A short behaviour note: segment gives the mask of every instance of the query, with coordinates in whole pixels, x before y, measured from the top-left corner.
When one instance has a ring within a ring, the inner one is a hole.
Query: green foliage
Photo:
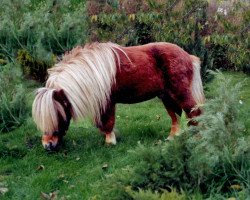
[[[235,173],[232,169],[232,165],[225,169],[227,176],[222,175],[221,168],[215,173],[214,167],[208,170],[200,187],[195,187],[197,180],[190,179],[187,185],[193,185],[192,190],[168,187],[164,190],[159,190],[131,187],[130,180],[134,182],[137,177],[147,178],[140,174],[140,165],[145,160],[141,155],[149,157],[156,161],[161,156],[153,154],[163,152],[162,148],[169,150],[168,154],[163,153],[161,163],[168,162],[167,155],[172,163],[183,159],[179,155],[185,154],[190,156],[189,148],[184,148],[188,152],[175,153],[182,144],[186,146],[187,140],[195,135],[198,130],[194,130],[178,137],[171,144],[164,144],[163,139],[169,134],[171,120],[166,114],[164,107],[159,100],[156,99],[142,103],[130,105],[122,104],[117,105],[116,126],[120,133],[117,146],[108,146],[104,145],[104,139],[90,121],[71,124],[61,148],[58,152],[50,153],[44,152],[41,142],[41,134],[37,129],[31,117],[27,118],[22,126],[6,134],[0,134],[0,187],[9,189],[4,195],[0,194],[0,199],[23,199],[28,200],[41,199],[41,192],[48,194],[56,193],[57,199],[106,199],[127,199],[148,197],[157,198],[165,195],[170,196],[184,196],[188,199],[198,200],[207,199],[225,199],[234,198],[241,200],[249,199],[249,181],[238,177],[249,177],[249,166],[245,165],[247,152],[242,153],[242,159],[238,156],[238,162],[233,162],[234,166],[238,171],[235,181],[231,181]],[[250,132],[250,93],[249,89],[250,77],[240,73],[230,72],[224,74],[227,80],[230,76],[234,84],[246,78],[241,97],[242,105],[237,101],[234,105],[239,106],[240,112],[237,121],[245,124],[247,130],[243,129],[245,142]],[[34,96],[34,84],[29,84],[25,94],[31,106]],[[211,99],[219,95],[212,92],[219,87],[221,81],[215,84],[216,78],[209,85]],[[231,177],[229,187],[225,186],[223,191],[217,192],[223,182],[228,183],[227,177]],[[187,178],[191,170],[186,166],[190,157],[185,157],[185,168]],[[168,178],[172,174],[180,175],[180,171],[175,173],[174,167],[169,173]],[[200,191],[201,186],[210,185],[209,189]],[[161,173],[155,162],[157,177]],[[138,169],[139,175],[134,176],[134,167]],[[211,184],[212,180],[216,175],[217,179]],[[199,153],[197,159],[204,155]],[[190,140],[190,151],[193,146]],[[210,182],[207,178],[210,172]],[[147,149],[148,154],[142,153]],[[234,87],[228,84],[227,88]],[[181,171],[181,166],[176,168]],[[107,165],[103,170],[103,164]],[[194,172],[194,176],[200,175]],[[140,140],[141,145],[137,147]],[[155,184],[151,180],[151,185]],[[164,179],[169,182],[172,180]]]
[[[53,55],[57,56],[71,49],[75,46],[86,42],[101,41],[110,41],[125,45],[134,45],[143,44],[156,41],[163,41],[175,43],[182,47],[189,52],[200,57],[202,61],[202,76],[204,81],[208,81],[211,78],[207,72],[210,69],[217,69],[242,71],[249,73],[250,69],[249,64],[249,4],[243,2],[237,1],[233,3],[228,3],[226,16],[216,10],[223,4],[221,2],[217,2],[202,0],[195,1],[173,0],[164,1],[160,0],[155,1],[147,0],[134,1],[130,0],[122,1],[115,0],[109,1],[82,1],[76,0],[68,1],[64,0],[60,1],[38,0],[32,1],[28,0],[18,1],[3,0],[1,3],[0,14],[0,54],[2,54],[8,59],[0,60],[0,64],[8,60],[14,61],[19,50],[28,52],[33,60],[29,69],[34,68],[34,62],[41,63],[48,65],[53,63],[51,59]]]
[[[0,54],[0,66],[5,65],[8,63],[5,56],[2,54]]]
[[[14,66],[10,64],[8,64],[0,68],[0,123],[0,132],[3,132],[10,131],[19,126],[23,123],[27,115],[28,110],[27,108],[25,96],[25,90],[22,84],[21,83],[21,75],[19,70]]]
[[[219,84],[216,91],[216,97],[207,102],[204,107],[204,114],[198,118],[201,127],[194,127],[190,129],[194,136],[188,139],[187,143],[192,153],[189,159],[189,168],[192,169],[191,176],[197,180],[196,184],[204,191],[211,190],[213,187],[218,189],[213,192],[227,191],[231,184],[242,184],[241,187],[249,188],[249,170],[250,147],[249,149],[250,140],[249,136],[245,135],[245,130],[242,122],[238,120],[239,118],[241,104],[239,103],[240,97],[239,91],[242,86],[242,83],[237,83],[234,87],[230,86],[230,79],[226,79],[221,73],[217,73],[216,76]]]
[[[0,54],[3,54],[14,62],[19,50],[19,57],[21,64],[26,63],[25,67],[29,69],[31,77],[39,79],[37,81],[43,81],[45,73],[44,71],[48,66],[53,63],[53,57],[61,54],[71,49],[75,46],[84,43],[86,39],[87,30],[85,20],[86,20],[85,7],[85,1],[47,1],[43,0],[31,1],[30,0],[18,1],[3,0],[1,3],[2,6],[0,10]],[[40,77],[37,72],[37,71],[42,69]],[[30,61],[24,60],[29,57],[31,57]]]
[[[47,70],[52,64],[55,59],[55,57],[53,60],[53,54],[51,59],[52,60],[48,63],[42,60],[39,60],[37,57],[36,59],[31,56],[28,51],[24,50],[19,50],[18,53],[17,57],[17,61],[20,63],[23,73],[23,75],[27,78],[31,78],[37,80],[44,83],[47,75]]]
[[[188,197],[183,194],[180,194],[174,190],[170,191],[170,192],[166,190],[162,190],[161,193],[157,192],[153,192],[150,190],[146,190],[146,191],[138,189],[140,190],[137,192],[130,190],[128,190],[128,192],[134,200],[168,200],[186,200],[187,198]]]
[[[200,125],[196,127],[191,127],[183,131],[181,136],[175,138],[175,140],[165,144],[159,144],[156,146],[150,146],[140,145],[130,153],[134,160],[133,164],[127,166],[108,176],[105,180],[104,198],[108,196],[112,199],[119,199],[120,196],[133,198],[138,196],[138,200],[148,196],[156,196],[157,199],[161,199],[162,189],[169,191],[172,187],[177,189],[180,193],[181,190],[188,191],[189,194],[194,194],[198,191],[202,193],[206,198],[225,197],[249,195],[250,178],[250,137],[245,132],[243,124],[239,119],[239,112],[241,104],[239,102],[239,92],[241,87],[241,83],[231,87],[230,80],[225,78],[221,73],[216,73],[215,75],[219,83],[215,98],[208,100],[204,107],[204,114],[196,119]],[[143,192],[139,190],[151,190],[155,192]]]
[[[247,14],[249,9],[249,4],[237,1],[233,3],[227,3],[227,14],[220,13],[216,10],[223,4],[219,2],[215,2],[202,0],[196,1],[191,0],[187,1],[176,1],[170,0],[166,2],[162,1],[131,1],[129,0],[124,3],[115,1],[119,9],[113,7],[110,2],[106,2],[92,1],[92,4],[87,4],[87,9],[89,17],[90,36],[90,40],[105,41],[110,40],[125,45],[134,45],[143,44],[156,41],[163,41],[175,43],[179,45],[189,52],[200,57],[202,61],[202,76],[205,82],[211,79],[211,75],[207,73],[207,70],[215,69],[230,70],[249,72],[249,43],[248,30],[249,18]]]

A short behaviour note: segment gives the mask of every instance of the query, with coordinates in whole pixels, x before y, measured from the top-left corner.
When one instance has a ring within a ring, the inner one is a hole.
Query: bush
[[[51,61],[49,62],[44,61],[37,58],[33,58],[27,50],[26,50],[23,49],[18,51],[17,61],[20,63],[23,73],[23,74],[26,78],[30,78],[38,81],[43,83],[44,82],[45,82],[47,75],[47,69],[52,66],[53,60],[57,60],[55,58],[51,57]]]
[[[10,131],[19,126],[23,123],[27,115],[28,111],[27,105],[25,97],[25,91],[24,87],[21,83],[21,72],[12,64],[8,64],[0,68],[0,132],[6,132]]]
[[[75,46],[84,43],[86,39],[87,30],[85,20],[85,1],[51,1],[45,0],[28,1],[30,0],[17,1],[3,0],[0,10],[0,15],[1,19],[0,24],[0,53],[7,57],[14,62],[17,56],[19,61],[23,67],[26,77],[32,77],[43,83],[46,74],[46,70],[54,61],[55,57],[71,49]],[[41,70],[41,75],[39,75],[39,70]]]
[[[217,92],[215,98],[207,101],[204,107],[204,114],[196,119],[199,121],[199,126],[185,129],[180,136],[175,138],[175,140],[168,143],[155,146],[151,146],[139,145],[131,154],[133,165],[129,165],[107,176],[101,187],[105,187],[103,196],[112,199],[145,199],[148,195],[155,199],[160,199],[169,192],[176,191],[171,188],[175,188],[180,198],[182,197],[181,191],[190,196],[200,193],[203,195],[200,199],[207,198],[228,198],[233,196],[242,199],[250,194],[249,187],[250,189],[250,138],[246,135],[241,121],[239,121],[239,94],[241,83],[233,87],[229,84],[230,80],[226,80],[220,72],[215,75],[219,83]]]
[[[195,1],[191,0],[185,1],[175,1],[171,0],[167,1],[135,1],[127,0],[125,1],[93,1],[87,4],[88,19],[90,31],[90,40],[99,41],[105,41],[110,40],[126,46],[142,44],[157,41],[162,41],[171,42],[177,44],[189,52],[200,57],[202,61],[202,76],[204,81],[208,81],[212,78],[206,71],[217,69],[249,72],[249,58],[249,40],[247,32],[249,28],[248,26],[250,18],[249,17],[248,4],[240,1],[230,2],[209,1],[203,0]],[[222,8],[223,12],[219,12]]]
[[[230,79],[226,79],[221,73],[216,73],[218,84],[215,98],[208,101],[204,107],[204,114],[198,118],[200,125],[199,127],[192,127],[190,130],[193,135],[192,137],[188,138],[187,143],[188,148],[191,154],[188,160],[188,166],[190,170],[190,175],[202,192],[213,192],[217,193],[224,192],[230,192],[232,185],[237,185],[242,188],[249,188],[250,181],[249,183],[250,151],[249,145],[250,143],[250,138],[246,134],[244,127],[243,122],[239,120],[240,111],[241,104],[239,103],[240,97],[240,89],[243,83],[239,83],[234,86],[230,85]]]
[[[33,60],[29,68],[34,68],[34,62],[47,64],[51,63],[53,55],[58,56],[71,49],[75,46],[86,42],[101,41],[110,41],[127,46],[143,44],[156,41],[163,41],[175,43],[191,53],[200,57],[202,61],[202,75],[204,81],[211,80],[207,73],[207,69],[219,69],[249,72],[249,38],[247,33],[249,29],[248,25],[250,20],[249,15],[249,4],[243,1],[226,2],[201,0],[196,1],[192,0],[170,0],[166,1],[160,0],[155,1],[149,0],[143,0],[137,1],[129,0],[121,1],[117,0],[103,1],[68,1],[64,0],[60,1],[39,0],[33,1],[28,0],[18,1],[2,0],[0,27],[0,54],[2,54],[9,60],[15,60],[18,51],[28,51]],[[226,4],[226,12],[218,12]],[[0,64],[5,61],[0,60]]]

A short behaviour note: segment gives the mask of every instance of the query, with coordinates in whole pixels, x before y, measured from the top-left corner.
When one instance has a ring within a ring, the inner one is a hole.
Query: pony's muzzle
[[[43,134],[42,140],[42,144],[45,149],[49,151],[53,151],[57,149],[59,144],[59,139],[58,137],[53,135],[45,134],[44,136]]]
[[[44,148],[49,151],[51,151],[55,150],[56,147],[53,146],[52,142],[48,142],[50,143],[44,145]]]

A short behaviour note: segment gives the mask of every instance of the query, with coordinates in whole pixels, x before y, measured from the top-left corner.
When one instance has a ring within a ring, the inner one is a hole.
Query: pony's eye
[[[59,135],[59,131],[54,131],[53,134],[53,136],[58,136]]]

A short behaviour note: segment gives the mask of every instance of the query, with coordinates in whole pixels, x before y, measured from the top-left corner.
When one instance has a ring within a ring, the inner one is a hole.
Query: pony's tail
[[[201,105],[203,104],[205,100],[204,95],[202,82],[200,72],[200,67],[201,63],[199,58],[195,56],[191,55],[190,56],[192,60],[193,68],[193,77],[191,86],[192,94],[193,97],[195,101],[197,106]]]

